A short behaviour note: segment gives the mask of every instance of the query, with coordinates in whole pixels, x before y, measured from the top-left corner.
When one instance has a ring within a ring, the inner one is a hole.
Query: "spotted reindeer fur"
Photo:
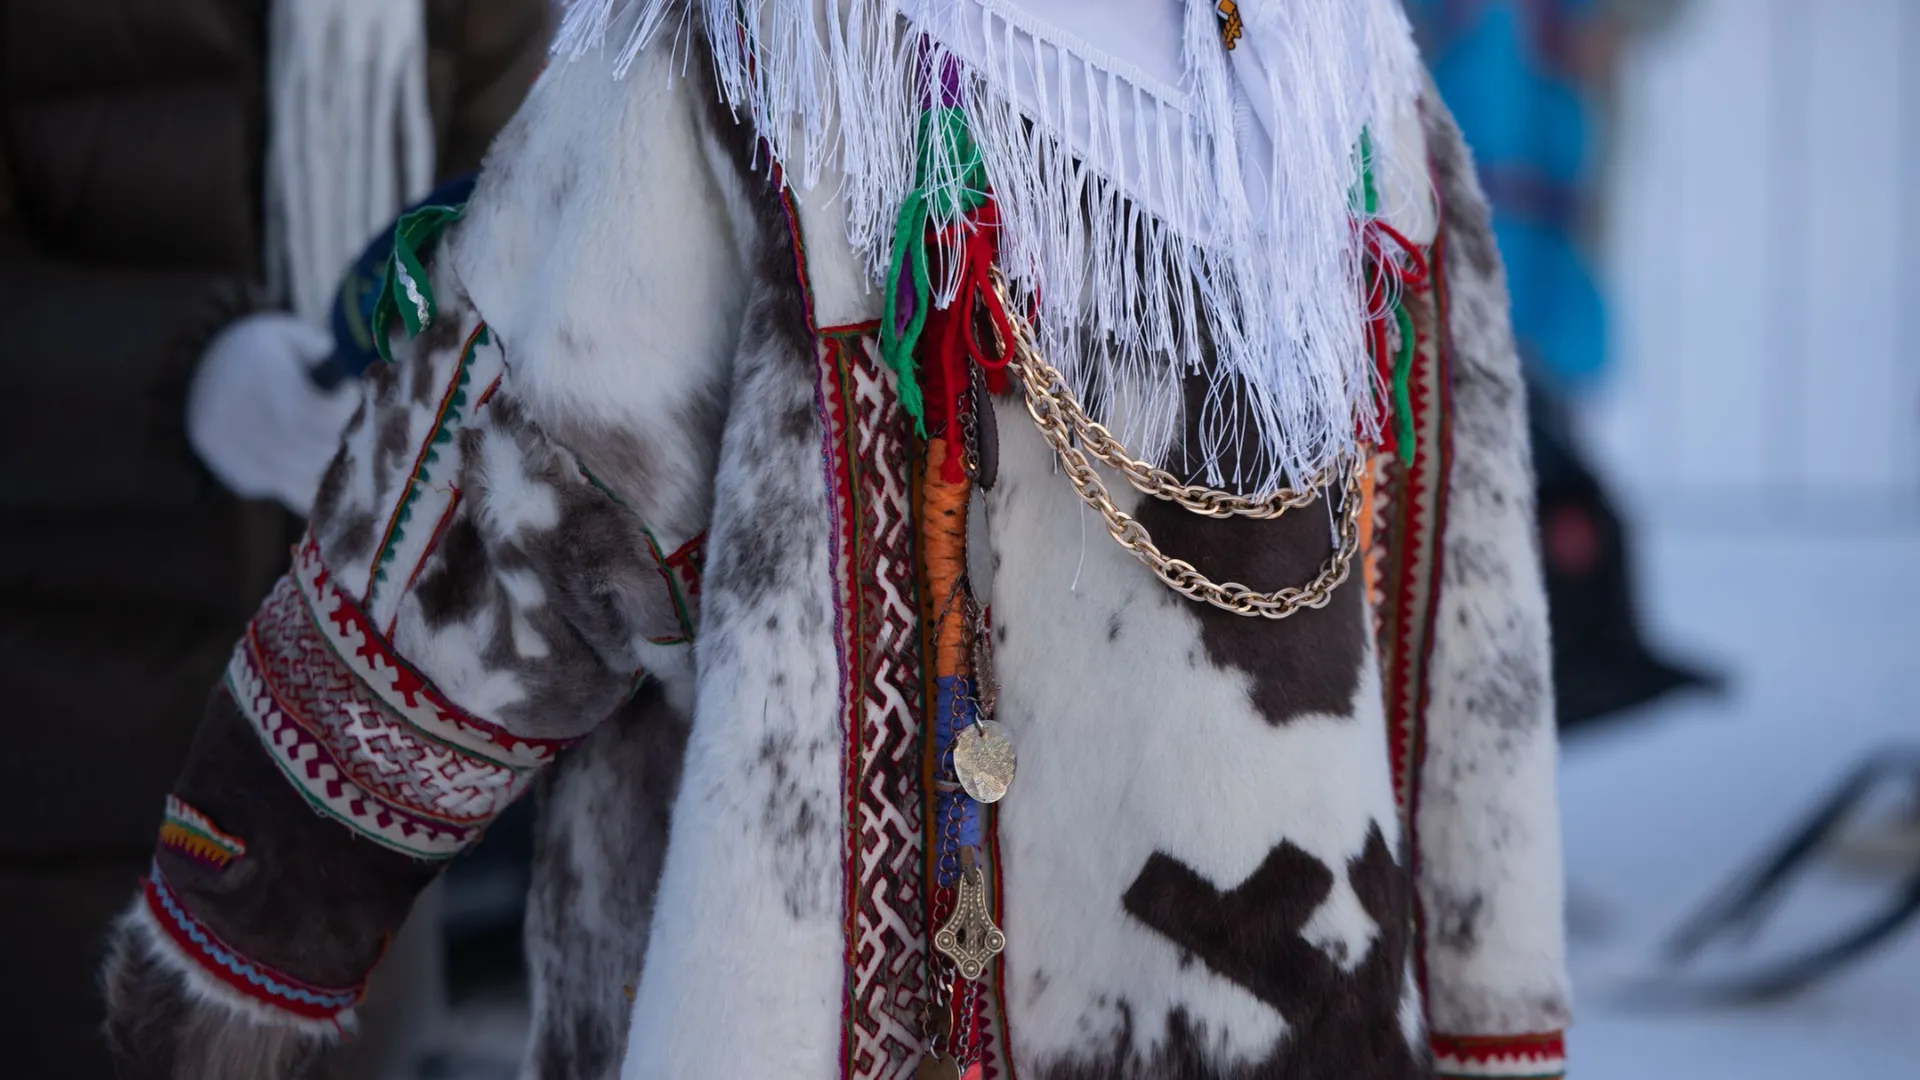
[[[1444,267],[1448,284],[1453,436],[1440,596],[1433,647],[1432,695],[1418,824],[1430,1016],[1435,1030],[1446,1034],[1505,1035],[1558,1031],[1570,1020],[1564,956],[1561,848],[1555,781],[1557,753],[1545,597],[1537,545],[1523,385],[1510,322],[1505,278],[1470,155],[1450,116],[1437,106],[1428,112],[1428,142],[1446,215]]]
[[[523,1075],[532,1080],[610,1080],[617,1075],[626,1044],[631,996],[638,984],[687,733],[685,714],[668,704],[661,686],[650,682],[628,706],[561,759],[541,782],[533,886],[528,905],[526,949],[532,996],[532,1030]]]
[[[412,666],[461,707],[521,737],[568,740],[593,734],[547,780],[546,802],[557,809],[541,836],[542,882],[532,960],[544,980],[536,1046],[529,1075],[577,1078],[616,1068],[625,1042],[626,995],[639,976],[634,917],[644,921],[648,852],[657,864],[691,693],[686,627],[664,596],[652,550],[673,551],[706,529],[730,357],[745,292],[730,223],[712,177],[663,149],[654,165],[684,188],[685,198],[602,189],[604,217],[629,225],[631,234],[597,233],[607,243],[645,242],[683,268],[653,309],[628,291],[617,306],[568,308],[569,324],[543,323],[512,303],[497,274],[460,272],[462,233],[451,235],[430,276],[438,309],[431,327],[399,348],[398,363],[374,372],[316,500],[310,528],[334,582],[357,599]],[[156,856],[184,900],[227,941],[298,976],[320,963],[340,984],[364,972],[435,867],[377,847],[312,814],[266,761],[222,688],[200,736],[255,773],[215,818],[239,833],[270,806],[301,805],[275,827],[341,846],[311,860],[330,884],[308,900],[272,883],[300,877],[292,852],[276,866],[250,853],[215,879]],[[139,904],[117,934],[107,972],[111,1037],[127,1077],[288,1077],[304,1075],[345,1026],[302,1024],[227,991],[173,955]],[[633,146],[649,145],[649,125],[687,134],[706,124],[712,104],[680,82],[649,99],[622,94]],[[530,221],[511,143],[503,141],[466,229],[504,237],[512,231],[487,220]],[[327,959],[287,945],[286,929],[321,917],[334,930]],[[351,899],[391,880],[403,891],[378,911]],[[644,816],[612,826],[591,816],[637,805]],[[679,338],[653,329],[683,322],[691,310],[699,329]],[[731,134],[724,163],[733,179],[740,136]],[[573,894],[561,886],[568,866],[584,870]],[[551,826],[578,812],[579,837]],[[574,197],[546,192],[550,214]],[[531,108],[514,129],[530,141]],[[642,676],[652,681],[624,709]],[[585,163],[578,175],[605,177]]]
[[[1342,588],[1328,607],[1275,623],[1208,611],[1172,594],[1108,537],[1066,488],[1020,403],[1000,405],[1002,479],[989,498],[994,554],[995,655],[1002,684],[999,714],[1020,747],[1020,777],[1000,816],[1007,887],[1008,989],[1016,1062],[1042,1080],[1108,1077],[1147,1080],[1252,1076],[1389,1080],[1425,1075],[1425,1044],[1406,933],[1409,888],[1385,747],[1385,715],[1358,589]],[[1264,587],[1305,583],[1330,550],[1328,515],[1318,505],[1270,523],[1186,521],[1184,511],[1161,512],[1110,475],[1109,484],[1167,548],[1207,570]]]
[[[814,328],[875,318],[880,306],[837,218],[832,177],[791,193],[798,236],[753,140],[714,98],[696,49],[668,58],[666,38],[641,64],[686,75],[609,79],[605,55],[552,69],[493,151],[473,204],[433,270],[441,316],[376,380],[317,501],[314,527],[329,567],[373,595],[397,647],[456,701],[520,733],[581,740],[540,780],[541,820],[527,939],[536,1016],[523,1076],[537,1080],[839,1074],[844,969],[842,739]],[[1432,1075],[1427,1032],[1519,1035],[1565,1022],[1543,601],[1531,536],[1521,392],[1485,210],[1454,128],[1436,108],[1427,129],[1445,210],[1456,441],[1421,812],[1409,832],[1396,806],[1378,664],[1358,581],[1320,608],[1278,623],[1235,618],[1176,597],[1145,572],[1076,501],[1017,400],[998,401],[999,481],[986,495],[1000,711],[1021,750],[1020,776],[998,819],[1004,872],[1008,1025],[1017,1072],[1036,1080],[1405,1080]],[[135,1076],[296,1076],[324,1039],[196,992],[133,921],[122,933],[109,979],[122,1060],[156,1062]],[[1269,523],[1200,521],[1108,480],[1169,551],[1216,575],[1267,587],[1306,581],[1331,549],[1329,510],[1316,504]],[[427,481],[454,509],[389,536],[465,344],[483,317],[499,386],[474,385]],[[675,635],[646,555],[706,532],[697,641]]]

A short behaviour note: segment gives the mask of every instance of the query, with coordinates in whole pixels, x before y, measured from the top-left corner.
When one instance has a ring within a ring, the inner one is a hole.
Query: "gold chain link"
[[[1284,489],[1253,498],[1181,483],[1169,473],[1132,457],[1107,429],[1089,418],[1059,372],[1039,354],[1030,326],[1013,305],[997,267],[992,281],[1012,331],[1010,367],[1020,380],[1027,409],[1082,501],[1100,514],[1113,538],[1176,592],[1238,615],[1281,620],[1304,608],[1324,608],[1335,589],[1347,579],[1357,550],[1362,460],[1357,458],[1347,472],[1336,547],[1314,580],[1305,586],[1260,592],[1237,582],[1216,583],[1187,562],[1162,553],[1140,521],[1116,507],[1091,461],[1096,459],[1115,469],[1144,494],[1175,503],[1195,513],[1214,518],[1242,516],[1265,520],[1311,503],[1331,487],[1331,478],[1324,473],[1303,489]]]

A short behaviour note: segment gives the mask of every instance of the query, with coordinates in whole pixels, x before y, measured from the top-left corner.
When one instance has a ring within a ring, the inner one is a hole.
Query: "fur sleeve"
[[[1568,1020],[1563,934],[1561,846],[1556,793],[1556,749],[1545,597],[1534,530],[1531,465],[1524,413],[1524,389],[1511,329],[1506,288],[1486,205],[1461,136],[1435,96],[1429,96],[1428,139],[1445,216],[1438,260],[1451,397],[1452,453],[1440,563],[1441,585],[1434,625],[1417,834],[1429,1009],[1440,1076],[1471,1076],[1556,1075],[1564,1067],[1560,1032]]]
[[[562,750],[612,714],[650,672],[675,678],[693,637],[700,537],[651,526],[624,495],[546,431],[527,403],[498,341],[445,265],[429,284],[439,306],[428,329],[374,376],[319,494],[308,536],[236,648],[172,794],[149,878],[118,932],[107,976],[111,1037],[127,1077],[272,1078],[301,1076],[328,1043],[350,1030],[365,980],[418,894]]]

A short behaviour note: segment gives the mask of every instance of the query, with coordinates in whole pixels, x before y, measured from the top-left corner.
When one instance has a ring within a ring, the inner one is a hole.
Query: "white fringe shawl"
[[[404,206],[431,188],[436,158],[435,135],[427,99],[424,0],[275,0],[270,13],[268,66],[271,125],[267,164],[267,266],[273,291],[306,321],[324,326],[342,274],[375,233],[390,224]]]
[[[1150,11],[1136,22],[1179,26],[1178,43],[1143,41],[1143,48],[1178,48],[1176,86],[1022,10],[1019,0],[570,0],[553,51],[572,58],[610,47],[613,76],[622,78],[664,29],[675,33],[669,59],[689,45],[694,18],[710,47],[723,97],[748,115],[793,183],[809,190],[825,175],[841,174],[850,241],[879,283],[890,261],[895,218],[914,181],[920,113],[951,63],[960,72],[958,96],[1002,216],[1001,261],[1023,302],[1037,303],[1040,341],[1077,393],[1136,452],[1206,481],[1249,492],[1308,477],[1348,460],[1374,432],[1376,377],[1366,349],[1359,149],[1367,131],[1379,190],[1419,195],[1429,190],[1421,147],[1399,145],[1423,85],[1418,56],[1398,0],[1239,0],[1246,36],[1229,52],[1213,2],[1187,0],[1175,16]],[[1170,452],[1188,420],[1181,376],[1204,369],[1212,382],[1200,415],[1201,461]],[[1142,1],[1066,5],[1066,21],[1121,20]],[[958,162],[933,161],[935,185],[959,183]],[[1206,324],[1218,361],[1205,368],[1199,328]],[[936,303],[950,302],[956,283],[937,283]],[[1061,9],[1066,0],[1028,0],[1027,8]]]

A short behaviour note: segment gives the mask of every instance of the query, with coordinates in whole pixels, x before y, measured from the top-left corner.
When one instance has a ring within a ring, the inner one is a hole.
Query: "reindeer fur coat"
[[[912,1077],[922,1054],[927,951],[917,735],[924,706],[907,506],[919,445],[872,342],[881,299],[847,237],[833,177],[790,182],[750,123],[721,101],[701,54],[663,36],[618,80],[604,52],[554,66],[492,151],[473,201],[430,260],[431,322],[374,376],[315,503],[309,537],[236,651],[170,802],[150,881],[119,928],[107,973],[111,1036],[127,1077],[230,1080],[302,1076],[350,1026],[357,990],[419,890],[511,800],[532,789],[542,815],[527,940],[535,1027],[522,1075],[543,1080]],[[1439,101],[1425,98],[1418,127],[1439,210],[1427,228],[1436,287],[1412,303],[1436,432],[1391,501],[1430,509],[1424,550],[1379,525],[1368,564],[1324,606],[1281,621],[1240,618],[1174,595],[1112,541],[1073,495],[1016,394],[993,400],[999,478],[984,492],[990,605],[1001,720],[1019,744],[1019,780],[993,820],[994,907],[1008,944],[981,991],[981,1075],[1051,1080],[1345,1080],[1558,1075],[1567,1012],[1545,610],[1533,534],[1522,394],[1501,270],[1467,152]],[[1331,550],[1324,507],[1265,521],[1203,519],[1111,484],[1163,546],[1218,577],[1257,583],[1305,580]],[[1425,559],[1431,590],[1408,605],[1389,595],[1396,570]]]

